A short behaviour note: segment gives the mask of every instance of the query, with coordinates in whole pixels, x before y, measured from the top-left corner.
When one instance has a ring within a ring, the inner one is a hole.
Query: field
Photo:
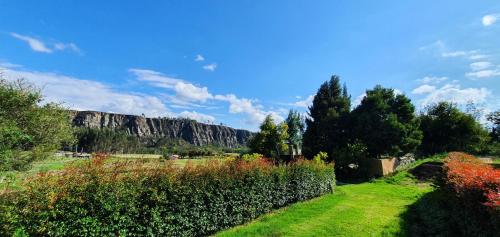
[[[52,157],[51,158],[41,161],[34,162],[29,170],[20,172],[18,171],[14,171],[0,172],[0,192],[8,187],[17,189],[23,180],[28,177],[36,174],[42,172],[62,170],[67,165],[87,162],[88,160],[80,158]],[[156,162],[160,161],[161,155],[143,154],[120,154],[111,156],[106,162],[111,162],[133,160],[142,160],[146,162]],[[202,157],[194,159],[178,159],[174,161],[175,165],[184,166],[189,163],[195,164],[202,163],[208,159],[212,159],[216,157]]]

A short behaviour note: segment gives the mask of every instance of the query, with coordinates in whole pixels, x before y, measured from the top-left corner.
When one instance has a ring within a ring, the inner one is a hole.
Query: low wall
[[[397,166],[397,158],[388,158],[384,159],[374,159],[370,160],[369,170],[370,176],[374,176],[378,177],[387,175],[395,171],[395,170]]]

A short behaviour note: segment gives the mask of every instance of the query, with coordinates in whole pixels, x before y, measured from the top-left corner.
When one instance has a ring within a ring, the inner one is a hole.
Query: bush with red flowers
[[[445,162],[444,169],[446,173],[445,181],[447,189],[450,191],[455,213],[454,217],[456,222],[466,236],[493,236],[500,233],[500,170],[496,169],[489,165],[482,162],[474,156],[458,152],[450,152]]]

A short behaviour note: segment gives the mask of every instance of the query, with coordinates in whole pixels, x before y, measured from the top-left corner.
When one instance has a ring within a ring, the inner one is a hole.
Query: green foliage
[[[296,147],[301,147],[302,145],[302,140],[305,128],[305,124],[303,116],[297,111],[291,110],[290,110],[288,115],[285,121],[287,125],[287,129],[288,137],[287,142],[292,145]]]
[[[287,123],[282,123],[277,125],[274,121],[271,115],[267,115],[260,127],[260,131],[249,141],[249,147],[251,152],[263,154],[267,157],[271,157],[279,160],[281,154],[282,154],[287,150],[287,146],[285,142],[288,137],[287,128],[288,130]]]
[[[137,152],[143,148],[143,144],[141,142],[138,137],[129,135],[126,131],[115,130],[107,128],[100,129],[81,127],[75,129],[75,135],[77,139],[78,151],[93,152],[118,153],[132,153]]]
[[[419,129],[419,122],[414,113],[415,108],[411,103],[410,99],[401,94],[396,95],[393,89],[377,86],[372,90],[367,90],[366,95],[361,102],[361,104],[352,111],[351,117],[354,122],[353,131],[355,135],[362,143],[366,145],[368,154],[373,157],[379,157],[382,155],[400,155],[409,152],[413,152],[421,142],[422,134]]]
[[[348,119],[350,108],[350,97],[345,86],[342,88],[340,85],[340,80],[338,76],[332,76],[330,81],[323,83],[318,90],[315,96],[311,107],[309,107],[309,118],[306,119],[307,128],[304,135],[303,153],[308,157],[312,157],[321,151],[326,151],[329,155],[329,159],[334,159],[336,163],[339,163],[337,153],[341,148],[346,146],[349,142]]]
[[[7,193],[0,197],[0,236],[9,236],[16,232],[23,233],[33,236],[120,236],[124,235],[141,236],[206,236],[227,228],[244,223],[277,208],[332,192],[335,181],[333,170],[333,166],[309,161],[302,161],[280,166],[275,166],[262,159],[247,161],[235,159],[222,163],[214,162],[201,166],[187,166],[183,169],[177,168],[169,162],[153,167],[132,163],[105,165],[98,159],[87,165],[69,168],[62,173],[41,175],[25,184],[30,187],[16,193]]]
[[[324,162],[328,160],[328,153],[324,152],[320,152],[314,156],[313,159],[316,162]]]
[[[241,160],[242,159],[246,161],[251,161],[256,160],[264,157],[262,156],[264,155],[257,153],[254,153],[250,154],[245,154],[241,156]]]
[[[46,103],[42,105],[42,96],[37,89],[21,80],[10,82],[0,79],[0,170],[15,170],[26,169],[33,160],[41,159],[45,158],[64,143],[71,143],[73,140],[72,132],[68,112],[58,104],[50,103]]]
[[[420,149],[423,154],[432,154],[450,151],[464,151],[474,153],[482,153],[488,141],[488,135],[486,130],[475,120],[473,116],[463,112],[454,104],[447,102],[442,102],[428,107],[424,114],[420,115],[421,123],[420,128],[423,133],[423,140]]]

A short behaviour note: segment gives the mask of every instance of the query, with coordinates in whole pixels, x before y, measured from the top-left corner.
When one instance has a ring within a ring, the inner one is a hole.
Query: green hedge
[[[55,236],[118,236],[133,235],[176,236],[205,236],[236,225],[244,223],[272,210],[296,202],[313,198],[333,191],[335,181],[333,166],[311,161],[301,161],[287,165],[276,166],[262,159],[250,161],[236,160],[221,162],[213,162],[198,166],[187,166],[181,169],[169,163],[152,167],[136,164],[116,164],[111,167],[99,162],[76,168],[70,168],[61,173],[42,175],[28,182],[25,191],[2,195],[0,203],[0,235],[10,235],[15,232],[32,235]]]

